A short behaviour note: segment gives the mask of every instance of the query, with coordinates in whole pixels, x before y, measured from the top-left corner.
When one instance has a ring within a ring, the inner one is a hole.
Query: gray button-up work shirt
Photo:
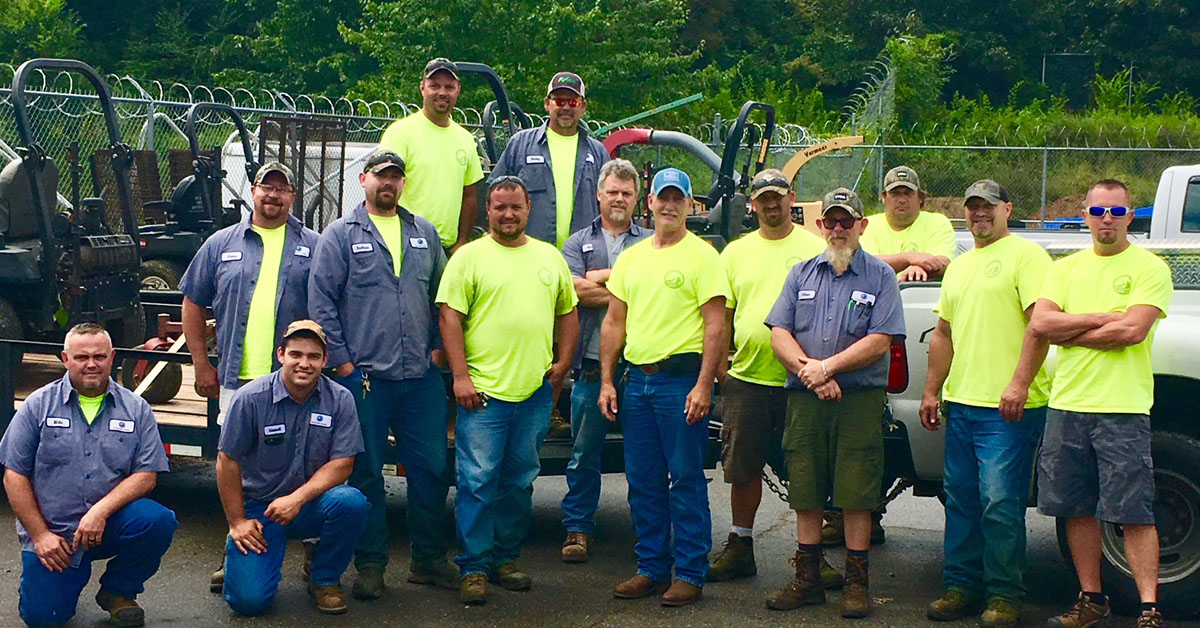
[[[151,408],[145,400],[110,379],[100,410],[90,425],[85,420],[76,391],[67,374],[63,378],[34,391],[16,412],[0,444],[0,465],[30,479],[39,509],[50,531],[70,540],[84,514],[133,472],[169,472],[168,461]],[[34,544],[19,520],[17,529],[23,551],[34,551]],[[72,565],[78,565],[84,551],[77,551],[72,558]]]
[[[601,219],[598,215],[588,227],[575,232],[565,241],[562,253],[573,277],[584,278],[588,271],[602,269],[610,269],[617,259],[610,254],[609,243],[601,224]],[[580,328],[579,339],[574,358],[574,368],[580,368],[583,358],[598,359],[598,341],[600,326],[607,311],[607,307],[586,307],[581,305],[579,309],[580,317]],[[640,227],[632,222],[630,228],[623,233],[616,236],[616,249],[618,254],[626,248],[644,239],[653,235],[653,230]]]
[[[848,270],[839,276],[830,264],[826,253],[796,265],[788,275],[781,294],[765,321],[766,326],[788,329],[807,356],[816,359],[824,359],[839,353],[868,334],[887,334],[898,340],[906,334],[901,301],[895,273],[890,267],[860,249],[855,252]],[[874,363],[860,370],[836,374],[834,378],[843,390],[882,388],[887,385],[889,358],[886,354]],[[789,372],[785,388],[803,390],[807,388],[795,374]]]
[[[440,346],[437,310],[434,301],[446,261],[438,234],[430,221],[398,207],[401,224],[402,254],[400,277],[396,276],[392,256],[362,203],[351,212],[325,229],[318,244],[309,286],[309,314],[327,333],[331,367],[350,362],[372,375],[393,380],[423,377],[431,367],[430,350]]]
[[[247,216],[240,222],[216,232],[206,240],[189,265],[180,283],[180,289],[186,297],[201,307],[212,307],[216,320],[217,350],[219,356],[218,375],[222,388],[236,389],[243,356],[243,348],[250,306],[260,271],[263,257],[263,240],[252,228],[251,217]],[[285,241],[276,293],[275,337],[276,342],[291,322],[308,317],[308,275],[319,234],[303,226],[297,218],[290,216],[286,225]],[[273,368],[279,368],[273,352]]]
[[[557,245],[557,203],[547,135],[547,124],[539,127],[520,131],[512,136],[492,172],[489,181],[504,175],[518,175],[525,184],[530,196],[530,212],[526,232],[529,236]],[[574,179],[574,202],[570,232],[573,233],[588,226],[599,215],[597,198],[598,176],[601,166],[610,159],[601,141],[591,138],[580,125],[578,132],[579,144],[577,149]]]
[[[269,501],[291,493],[301,486],[325,464],[331,460],[353,456],[363,451],[363,443],[352,392],[321,375],[317,386],[301,405],[292,398],[282,380],[282,372],[276,371],[244,386],[234,395],[219,440],[219,450],[240,464],[242,475],[243,498],[247,500]]]

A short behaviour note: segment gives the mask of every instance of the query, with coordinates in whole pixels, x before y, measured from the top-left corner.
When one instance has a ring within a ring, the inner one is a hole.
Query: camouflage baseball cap
[[[980,198],[992,205],[997,205],[1003,202],[1009,202],[1009,197],[1004,187],[992,180],[988,179],[973,182],[966,190],[964,194],[964,203],[974,197]]]
[[[423,73],[423,77],[427,79],[437,72],[442,71],[450,73],[456,80],[459,79],[459,71],[457,65],[448,59],[443,57],[439,57],[430,60],[425,67]]]
[[[405,164],[402,158],[394,152],[390,151],[377,151],[369,156],[364,165],[364,172],[380,173],[389,168],[395,167],[399,169],[401,175],[405,175]]]
[[[908,166],[897,166],[888,171],[884,179],[884,191],[888,192],[897,187],[903,186],[915,191],[919,191],[919,178],[916,172]]]
[[[755,199],[762,194],[769,191],[784,196],[791,192],[791,186],[785,175],[780,169],[768,168],[757,173],[753,178],[751,186],[750,200]]]
[[[288,185],[294,185],[294,176],[290,168],[279,162],[272,161],[262,165],[257,171],[253,182],[255,186],[262,184],[266,177],[273,172],[277,172],[284,176]]]
[[[863,206],[861,201],[855,192],[844,187],[840,187],[824,195],[823,202],[822,216],[836,208],[840,208],[844,209],[857,219],[863,218]]]

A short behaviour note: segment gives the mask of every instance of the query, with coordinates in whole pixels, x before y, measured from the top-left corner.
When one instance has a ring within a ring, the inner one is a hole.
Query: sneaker
[[[1162,615],[1156,610],[1146,610],[1141,613],[1137,620],[1137,628],[1162,628],[1164,624]]]
[[[110,623],[121,628],[135,628],[144,626],[144,610],[132,599],[121,597],[102,588],[96,595],[95,600],[101,609],[108,612],[110,617]]]
[[[573,439],[571,424],[563,418],[556,408],[552,413],[550,426],[547,433],[546,439],[565,440],[569,441]]]
[[[766,602],[767,609],[776,610],[792,610],[805,605],[824,604],[826,600],[824,589],[820,586],[819,564],[823,559],[820,552],[806,553],[802,550],[797,550],[796,554],[789,561],[795,568],[795,575],[792,581],[771,596]]]
[[[561,549],[561,556],[563,561],[569,563],[585,563],[589,558],[589,535],[576,531],[569,531]]]
[[[473,605],[486,604],[487,578],[483,573],[471,573],[462,578],[459,589],[460,602],[464,604]]]
[[[705,580],[709,582],[723,582],[753,576],[757,574],[752,537],[742,537],[734,532],[730,532],[722,550],[711,562],[710,568]]]
[[[225,574],[225,570],[222,563],[222,566],[211,574],[210,579],[210,593],[222,593],[223,589]]]
[[[308,589],[310,595],[315,598],[318,611],[324,614],[342,614],[347,611],[346,598],[341,586],[339,585],[315,585],[310,582]]]
[[[428,585],[434,585],[452,590],[459,589],[461,581],[457,567],[444,560],[426,565],[410,563],[410,570],[407,580],[410,583]]]
[[[532,580],[530,576],[519,569],[512,560],[497,566],[490,575],[489,580],[510,591],[527,591],[531,588]]]
[[[1106,598],[1103,604],[1097,604],[1080,593],[1079,598],[1072,607],[1060,615],[1047,620],[1047,628],[1090,628],[1094,626],[1111,616],[1111,610]]]
[[[844,576],[834,568],[828,561],[826,557],[822,556],[819,571],[822,588],[826,590],[840,590],[844,585]]]
[[[1014,602],[1000,597],[991,598],[981,616],[981,628],[1012,628],[1016,626],[1020,616],[1019,606]]]
[[[981,600],[978,596],[955,590],[946,590],[940,598],[930,603],[927,608],[927,618],[934,621],[956,621],[967,615],[973,615],[980,612],[980,604]]]
[[[378,599],[383,595],[384,589],[384,570],[378,567],[367,566],[362,568],[357,569],[357,573],[352,586],[352,594],[356,599],[363,600],[371,600]]]

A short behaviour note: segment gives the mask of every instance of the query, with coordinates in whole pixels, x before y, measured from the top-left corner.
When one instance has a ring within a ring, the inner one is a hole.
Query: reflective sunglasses
[[[556,106],[561,107],[579,107],[583,102],[583,100],[579,98],[571,98],[551,97],[550,100],[555,103]]]
[[[1113,206],[1109,207],[1101,206],[1089,206],[1087,209],[1089,215],[1098,218],[1104,217],[1105,213],[1109,213],[1114,218],[1124,218],[1128,213],[1130,208],[1123,206]]]
[[[771,177],[754,182],[751,187],[752,192],[760,190],[769,187],[780,187],[790,189],[790,183],[781,177]]]
[[[838,219],[830,218],[822,218],[821,223],[825,229],[832,231],[836,226],[840,225],[843,230],[849,230],[854,226],[858,219],[851,217],[847,217]]]
[[[270,194],[274,193],[287,194],[294,192],[294,187],[290,186],[277,186],[261,183],[256,186],[266,194]]]

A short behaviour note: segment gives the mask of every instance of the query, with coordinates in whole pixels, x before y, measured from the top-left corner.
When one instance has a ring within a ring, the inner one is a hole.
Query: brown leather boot
[[[700,600],[703,592],[703,588],[683,580],[675,579],[671,586],[661,597],[661,604],[665,607],[679,607],[694,604]]]
[[[110,623],[120,628],[136,628],[144,626],[144,612],[134,600],[116,595],[102,588],[96,595],[95,600],[99,606],[110,614]]]
[[[799,548],[790,561],[796,570],[794,579],[787,585],[772,595],[766,602],[768,608],[774,610],[791,610],[804,605],[822,604],[826,602],[826,596],[821,584],[820,567],[822,553],[819,547],[814,550],[808,551]]]
[[[667,590],[669,583],[665,582],[655,581],[645,575],[637,574],[616,586],[613,591],[614,598],[624,599],[637,599],[663,593]]]
[[[869,562],[866,557],[856,557],[848,554],[846,559],[845,578],[841,608],[841,616],[845,618],[860,618],[867,617],[870,613],[870,599],[868,593],[868,574]]]

